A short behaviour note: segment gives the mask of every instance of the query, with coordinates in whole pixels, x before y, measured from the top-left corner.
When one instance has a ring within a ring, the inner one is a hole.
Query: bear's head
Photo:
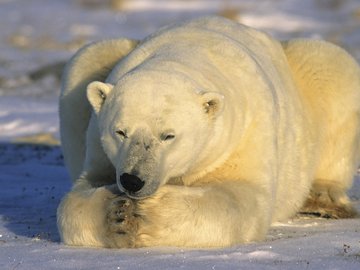
[[[166,72],[132,72],[119,80],[115,85],[99,82],[93,82],[88,86],[87,93],[88,99],[94,111],[97,116],[101,142],[104,150],[116,170],[117,183],[121,191],[133,198],[142,198],[152,195],[162,185],[166,184],[171,179],[179,177],[189,173],[209,156],[211,149],[216,143],[216,138],[221,136],[218,123],[223,109],[223,96],[215,92],[199,91],[192,81],[180,76],[174,76]]]

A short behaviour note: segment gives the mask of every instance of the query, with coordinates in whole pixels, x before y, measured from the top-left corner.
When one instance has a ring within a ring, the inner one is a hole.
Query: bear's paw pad
[[[135,212],[135,202],[129,198],[123,197],[118,197],[110,201],[107,211],[107,235],[109,242],[109,247],[134,247],[135,237],[137,229],[137,220],[138,216]]]

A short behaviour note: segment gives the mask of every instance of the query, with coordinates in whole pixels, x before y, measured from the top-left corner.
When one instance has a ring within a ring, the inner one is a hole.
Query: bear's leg
[[[332,181],[329,181],[316,179],[317,183],[313,185],[310,193],[304,205],[299,213],[302,215],[311,215],[319,217],[328,218],[352,218],[357,216],[357,212],[352,206],[348,197],[345,190],[340,187],[338,187],[333,183],[328,183]]]
[[[255,185],[248,182],[233,182],[210,184],[205,186],[191,187],[168,185],[162,186],[154,196],[141,200],[134,200],[124,197],[114,198],[108,213],[108,231],[110,247],[131,247],[133,243],[135,247],[154,246],[216,247],[227,246],[262,239],[268,230],[271,220],[271,211],[273,204],[269,190],[260,185]]]
[[[342,49],[332,44],[323,41],[298,39],[282,43],[289,64],[300,93],[308,105],[308,109],[314,121],[312,131],[317,129],[315,137],[319,140],[314,147],[314,153],[319,163],[315,172],[315,179],[309,197],[301,211],[321,216],[337,218],[354,216],[355,212],[351,205],[346,192],[352,185],[353,177],[359,161],[360,150],[359,146],[360,140],[359,134],[360,88],[359,67],[355,60]]]
[[[360,149],[359,148],[359,129],[358,125],[359,117],[355,114],[348,117],[342,118],[340,123],[335,117],[331,122],[332,128],[324,136],[325,140],[319,160],[320,163],[317,170],[310,194],[301,211],[299,212],[330,218],[350,218],[355,216],[356,212],[352,206],[346,192],[352,185],[354,174],[356,171],[359,160]]]
[[[96,188],[92,188],[90,184],[84,179],[78,179],[71,191],[63,198],[61,203],[58,208],[57,215],[57,219],[58,227],[62,241],[67,245],[86,246],[93,246],[104,247],[109,246],[107,239],[107,208],[111,201],[118,196],[118,189],[116,185],[112,185]]]

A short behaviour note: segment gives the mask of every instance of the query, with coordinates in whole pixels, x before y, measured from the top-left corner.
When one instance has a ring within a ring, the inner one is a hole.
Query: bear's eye
[[[161,140],[164,141],[169,141],[175,139],[175,135],[171,133],[163,133],[165,134],[161,134]]]
[[[126,135],[126,131],[120,130],[116,130],[116,134],[124,138],[128,138],[127,133]]]

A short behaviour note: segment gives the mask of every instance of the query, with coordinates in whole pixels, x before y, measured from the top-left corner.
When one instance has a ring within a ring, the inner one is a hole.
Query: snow
[[[35,134],[41,132],[56,133],[57,135],[59,123],[57,115],[57,99],[38,100],[29,96],[25,99],[19,99],[18,97],[10,96],[4,96],[0,98],[0,128],[1,140],[10,141],[12,138],[25,136],[31,134]]]
[[[12,0],[0,0],[0,186],[0,269],[208,269],[360,269],[360,219],[332,220],[313,218],[296,218],[285,223],[274,224],[265,241],[221,249],[144,248],[135,250],[123,249],[118,250],[68,247],[60,243],[56,225],[56,208],[63,195],[69,190],[71,185],[64,166],[59,146],[54,145],[59,137],[57,110],[61,71],[65,62],[81,45],[91,41],[105,38],[125,36],[132,38],[141,38],[167,23],[208,14],[222,14],[238,21],[264,30],[281,39],[300,37],[324,38],[344,47],[360,61],[360,2],[356,0],[244,0],[240,1],[192,0],[117,0],[72,0],[57,1],[35,0],[30,1]],[[360,211],[360,177],[357,177],[350,195]],[[30,142],[44,142],[38,146]]]

